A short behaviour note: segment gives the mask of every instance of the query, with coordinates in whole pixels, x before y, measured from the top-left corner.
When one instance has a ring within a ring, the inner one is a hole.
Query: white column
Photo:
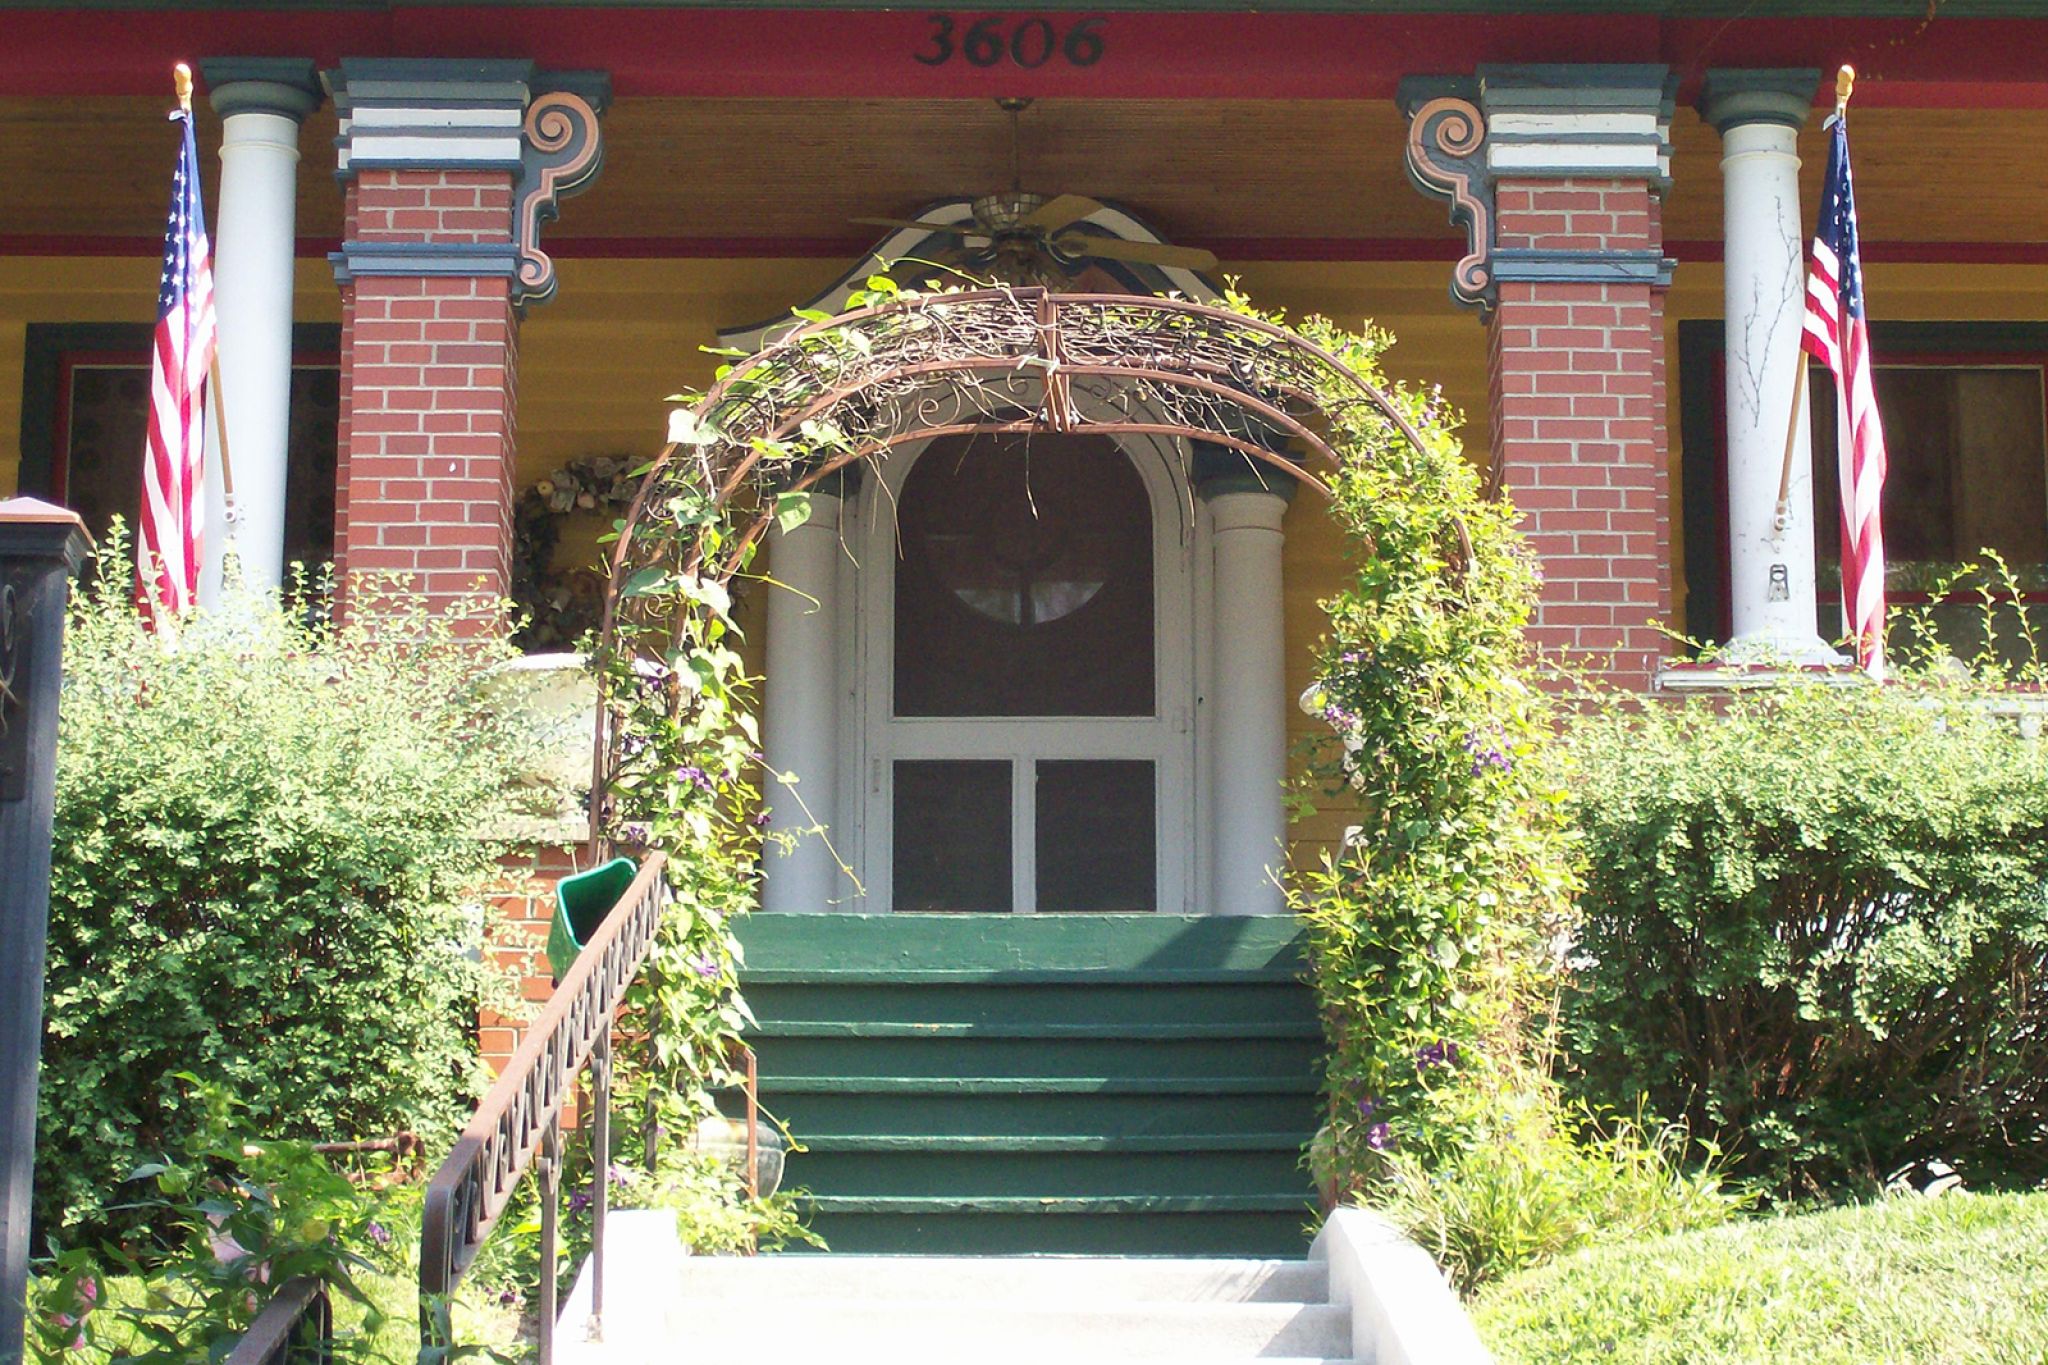
[[[1739,655],[1780,658],[1789,662],[1825,662],[1834,657],[1817,632],[1812,451],[1808,421],[1791,422],[1791,408],[1801,364],[1800,339],[1804,308],[1804,225],[1800,209],[1797,140],[1819,82],[1819,71],[1717,71],[1709,71],[1700,104],[1702,116],[1720,130],[1723,144],[1726,431],[1732,634],[1731,649]],[[1789,495],[1782,518],[1778,510],[1789,429],[1792,437]]]
[[[1286,772],[1284,638],[1282,611],[1282,524],[1288,499],[1273,492],[1232,490],[1209,495],[1214,547],[1213,593],[1214,637],[1212,852],[1211,896],[1214,913],[1229,915],[1278,914],[1286,909],[1279,880],[1286,824],[1282,787]]]
[[[808,522],[790,532],[771,532],[769,574],[776,581],[767,585],[763,737],[770,774],[794,774],[798,781],[792,789],[768,776],[762,794],[770,810],[762,909],[774,912],[824,912],[851,890],[817,825],[838,844],[835,805],[838,723],[835,633],[840,498],[813,489]],[[773,835],[793,836],[795,845],[785,850],[776,846]]]
[[[311,63],[247,58],[205,63],[211,105],[222,118],[221,176],[213,241],[220,379],[238,522],[209,525],[207,570],[217,586],[224,549],[231,545],[249,587],[272,590],[282,582],[292,349],[295,217],[300,120],[319,103]],[[210,447],[209,483],[217,482],[221,472],[219,443]]]

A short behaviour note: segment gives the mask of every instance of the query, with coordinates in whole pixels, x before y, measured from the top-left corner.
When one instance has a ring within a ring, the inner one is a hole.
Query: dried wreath
[[[526,653],[578,649],[603,616],[605,576],[595,564],[558,567],[553,562],[565,519],[580,516],[602,517],[613,523],[624,515],[638,486],[635,460],[622,454],[576,458],[521,492],[514,509],[514,551],[512,595],[523,623],[513,639]]]

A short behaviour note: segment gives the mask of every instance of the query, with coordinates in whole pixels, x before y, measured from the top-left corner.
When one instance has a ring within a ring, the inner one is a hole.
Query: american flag
[[[143,612],[160,629],[193,604],[197,594],[203,538],[204,400],[216,342],[216,324],[210,251],[200,193],[200,169],[192,118],[188,108],[169,116],[181,125],[181,147],[174,179],[165,239],[155,333],[140,525],[137,596]]]
[[[1837,438],[1842,517],[1842,597],[1845,634],[1854,639],[1858,663],[1878,679],[1884,675],[1884,559],[1880,506],[1888,459],[1874,390],[1846,122],[1840,109],[1830,122],[1831,139],[1807,288],[1802,348],[1827,366],[1834,378],[1837,402]]]

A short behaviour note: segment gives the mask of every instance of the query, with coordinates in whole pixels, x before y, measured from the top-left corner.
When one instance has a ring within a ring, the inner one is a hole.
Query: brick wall
[[[1618,684],[1640,690],[1668,644],[1651,623],[1670,619],[1668,476],[1663,401],[1662,293],[1647,283],[1501,282],[1489,332],[1494,456],[1541,562],[1545,582],[1531,639],[1539,650],[1578,661]],[[1639,250],[1661,246],[1658,214],[1648,185],[1640,181],[1503,181],[1496,190],[1497,245],[1563,251]]]
[[[533,845],[501,860],[505,879],[490,897],[495,914],[491,953],[496,965],[513,979],[529,1012],[537,1011],[551,993],[552,983],[544,948],[553,910],[555,882],[579,870],[578,849]],[[525,1021],[486,1010],[479,1017],[480,1052],[495,1072],[500,1069],[516,1047]]]
[[[338,558],[344,573],[378,572],[406,574],[439,605],[474,592],[503,596],[509,587],[516,422],[517,321],[507,279],[497,275],[358,276],[344,290],[342,440],[338,468]],[[350,239],[368,243],[509,243],[512,229],[512,183],[507,172],[363,170],[349,186],[347,214]]]

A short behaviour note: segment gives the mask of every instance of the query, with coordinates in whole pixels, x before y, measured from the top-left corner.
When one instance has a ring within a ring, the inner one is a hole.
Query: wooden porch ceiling
[[[903,214],[930,200],[1005,188],[1009,173],[1007,119],[988,101],[627,99],[608,114],[606,171],[591,192],[567,204],[554,235],[646,254],[829,254],[869,236],[851,217]],[[1254,259],[1260,254],[1411,255],[1440,240],[1448,261],[1453,241],[1442,210],[1409,188],[1400,161],[1403,123],[1390,101],[1045,100],[1023,115],[1022,175],[1026,188],[1116,199],[1148,219],[1169,239],[1222,246],[1225,258]],[[1875,107],[1855,113],[1858,189],[1866,236],[1876,253],[1896,244],[2048,242],[2048,190],[2039,176],[2014,173],[2015,150],[2048,144],[2048,109],[1949,110]],[[0,174],[15,200],[0,250],[107,250],[151,241],[160,230],[172,138],[156,99],[96,97],[0,101]],[[1674,187],[1664,217],[1668,241],[1708,243],[1720,238],[1719,139],[1689,110],[1680,110],[1675,131]],[[299,233],[318,242],[340,236],[340,195],[331,172],[334,118],[326,108],[307,121],[302,140]],[[1817,118],[1804,135],[1808,206],[1818,184],[1823,146]],[[218,122],[202,115],[205,161],[212,169]]]

